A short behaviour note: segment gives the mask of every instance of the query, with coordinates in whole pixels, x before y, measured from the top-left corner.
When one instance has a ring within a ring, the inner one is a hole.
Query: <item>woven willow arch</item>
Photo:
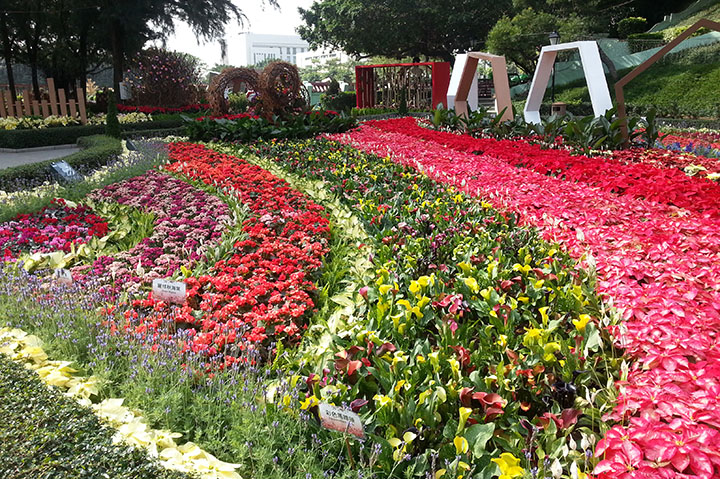
[[[222,71],[222,73],[213,79],[209,88],[209,98],[212,111],[214,115],[223,115],[228,113],[228,103],[225,97],[225,91],[232,85],[243,82],[252,90],[257,91],[260,84],[260,79],[258,74],[255,70],[248,68],[229,68]]]

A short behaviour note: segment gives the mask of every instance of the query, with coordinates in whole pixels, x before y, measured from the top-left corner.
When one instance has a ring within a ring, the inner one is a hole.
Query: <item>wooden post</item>
[[[78,106],[79,106],[80,116],[81,123],[84,125],[87,124],[87,116],[85,100],[84,91],[82,88],[77,88]]]
[[[10,90],[5,90],[5,97],[7,105],[7,113],[8,117],[12,117],[15,116],[14,113],[14,104],[12,96]]]
[[[36,100],[35,99],[32,103],[33,115],[37,116],[41,116],[40,108],[39,106],[39,102]]]
[[[675,38],[617,82],[615,83],[615,87],[618,115],[621,121],[621,130],[624,140],[624,148],[629,147],[629,136],[626,107],[624,96],[624,86],[645,71],[681,42],[703,27],[720,32],[720,23],[705,19],[701,19]]]
[[[70,99],[69,102],[69,116],[74,119],[78,116],[77,115],[76,103],[74,99]]]
[[[31,94],[29,89],[25,89],[23,92],[23,100],[24,106],[25,116],[30,116],[32,115],[31,106]]]
[[[64,89],[59,89],[58,91],[60,112],[62,116],[67,116],[67,106],[66,95]]]
[[[8,116],[5,107],[5,101],[4,97],[1,92],[0,95],[0,117],[4,118]]]
[[[48,100],[43,99],[41,102],[41,106],[42,112],[43,117],[46,118],[50,116],[50,112],[49,105],[47,101]]]
[[[50,106],[53,116],[58,116],[58,110],[57,105],[58,101],[54,81],[52,78],[47,78],[48,89],[50,98]]]

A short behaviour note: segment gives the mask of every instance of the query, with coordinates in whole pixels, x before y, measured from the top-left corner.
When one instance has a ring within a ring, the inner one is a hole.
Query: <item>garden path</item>
[[[47,147],[16,150],[0,149],[0,170],[11,167],[35,163],[67,156],[81,150],[74,144],[72,145],[61,145],[48,148]]]

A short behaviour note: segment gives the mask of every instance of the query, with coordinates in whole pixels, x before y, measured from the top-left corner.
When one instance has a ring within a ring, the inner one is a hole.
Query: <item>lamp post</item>
[[[554,61],[552,71],[552,77],[551,98],[551,102],[554,103],[555,101],[555,63]],[[549,34],[549,40],[551,45],[555,45],[558,44],[560,37],[559,33],[556,31],[554,31]]]

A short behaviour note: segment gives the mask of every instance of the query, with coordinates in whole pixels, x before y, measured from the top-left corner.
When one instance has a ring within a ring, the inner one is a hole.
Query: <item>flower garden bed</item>
[[[602,190],[517,168],[493,155],[454,153],[434,142],[421,141],[416,137],[417,127],[405,120],[377,124],[337,138],[367,151],[391,156],[394,160],[420,168],[431,176],[455,185],[468,192],[490,198],[495,205],[520,213],[523,222],[540,228],[545,238],[561,241],[576,258],[586,258],[585,263],[598,269],[598,289],[619,308],[626,322],[612,331],[632,362],[627,380],[621,387],[616,409],[608,418],[619,422],[597,447],[596,453],[602,460],[594,471],[601,477],[634,477],[632,473],[669,474],[689,473],[711,478],[719,465],[716,425],[719,419],[716,409],[707,408],[705,398],[712,395],[717,381],[710,379],[717,367],[718,357],[712,345],[718,326],[718,240],[716,219],[702,208],[679,209],[675,206],[606,193]],[[684,193],[675,191],[675,197]]]
[[[709,180],[718,167],[712,158],[659,150],[629,150],[589,158],[516,140],[489,140],[429,130],[412,118],[369,122],[353,132],[313,140],[201,145],[174,142],[161,169],[105,185],[88,195],[89,202],[116,202],[155,216],[146,239],[71,270],[80,283],[69,290],[48,286],[46,278],[5,265],[0,270],[0,321],[44,335],[51,349],[105,379],[114,396],[147,410],[148,424],[182,432],[223,461],[236,463],[241,477],[445,477],[662,477],[713,477],[720,474],[720,416],[715,407],[720,359],[714,347],[720,316],[720,234],[717,230],[719,185]],[[314,424],[320,401],[340,405],[360,414],[370,443],[345,442]],[[186,302],[174,306],[147,294],[150,279],[170,276],[187,286]],[[209,138],[229,125],[254,119],[245,116],[235,119],[199,119]],[[114,303],[85,286],[108,285],[130,293]],[[98,241],[86,233],[72,237],[77,243]],[[344,256],[364,266],[342,265]]]

